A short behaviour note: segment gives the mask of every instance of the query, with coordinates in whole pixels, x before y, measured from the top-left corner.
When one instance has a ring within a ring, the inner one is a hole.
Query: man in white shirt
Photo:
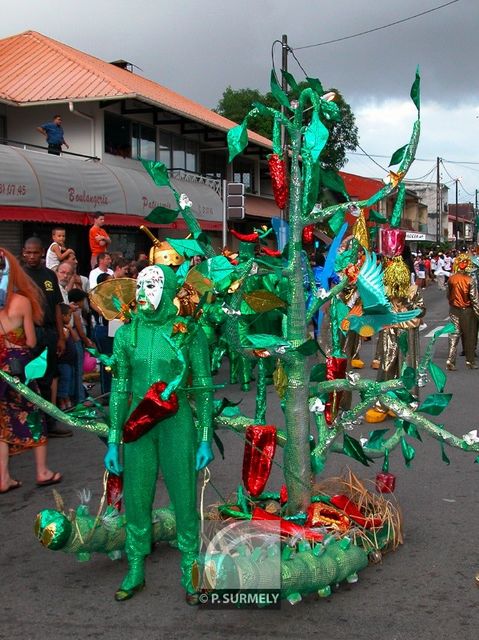
[[[98,266],[90,272],[89,277],[89,285],[92,290],[97,284],[97,280],[98,276],[102,273],[107,273],[113,276],[114,274],[110,267],[111,263],[111,258],[110,254],[105,252],[98,255]]]

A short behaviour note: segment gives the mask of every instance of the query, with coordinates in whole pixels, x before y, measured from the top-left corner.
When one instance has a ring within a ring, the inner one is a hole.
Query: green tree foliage
[[[325,169],[339,170],[347,164],[346,152],[356,150],[358,143],[358,130],[355,122],[355,118],[350,106],[336,89],[329,89],[337,94],[336,100],[342,115],[341,121],[336,123],[324,122],[330,131],[329,140],[321,155],[321,162]],[[277,107],[277,103],[270,92],[263,94],[257,89],[246,88],[235,90],[229,85],[223,93],[222,97],[219,101],[215,110],[219,114],[235,122],[240,123],[251,108],[254,102],[260,102],[266,106]],[[249,121],[249,128],[257,133],[271,139],[272,127],[272,118],[264,115],[259,115]],[[288,91],[289,99],[297,99],[300,92],[309,85],[305,82],[301,82],[295,91]]]

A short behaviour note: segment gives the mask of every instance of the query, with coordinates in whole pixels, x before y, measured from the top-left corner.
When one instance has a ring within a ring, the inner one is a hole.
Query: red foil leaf
[[[254,242],[258,241],[260,235],[256,232],[249,234],[243,234],[232,229],[231,228],[230,232],[232,235],[241,241],[246,242]]]
[[[271,526],[270,531],[276,531],[279,522],[280,528],[280,532],[282,536],[297,536],[308,540],[317,541],[322,541],[324,537],[321,533],[283,519],[279,516],[270,513],[258,507],[255,507],[252,514],[252,519],[256,521],[265,521],[261,523],[267,531],[269,522]]]
[[[159,381],[150,386],[145,396],[132,413],[125,424],[123,430],[123,442],[127,443],[135,441],[154,427],[158,422],[172,416],[178,412],[178,399],[176,393],[172,393],[168,400],[162,400],[160,396],[167,386],[165,382]]]
[[[326,380],[343,379],[345,378],[347,366],[347,358],[328,357],[326,361]],[[342,394],[342,392],[335,391],[329,394],[329,399],[325,405],[325,419],[328,425],[331,425],[337,415]]]
[[[288,187],[285,161],[276,154],[270,154],[268,157],[268,162],[272,183],[273,193],[275,201],[279,209],[285,209],[288,201],[288,194],[289,190]]]
[[[121,501],[123,490],[123,480],[122,476],[114,475],[116,474],[109,473],[107,479],[106,495],[107,499],[107,504],[112,506],[119,511],[121,510]]]
[[[288,501],[288,495],[287,488],[285,484],[284,483],[281,487],[280,492],[280,503],[282,506],[286,504]]]
[[[242,474],[244,486],[251,496],[256,497],[261,494],[268,480],[271,470],[272,462],[276,448],[276,427],[272,425],[251,425],[246,428],[245,445],[243,463],[243,472]]]

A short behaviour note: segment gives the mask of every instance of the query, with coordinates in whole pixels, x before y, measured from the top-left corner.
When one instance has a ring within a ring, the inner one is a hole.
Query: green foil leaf
[[[445,447],[444,442],[441,441],[440,443],[441,449],[441,453],[442,461],[448,465],[450,464],[450,460],[445,452]]]
[[[161,162],[142,160],[143,166],[152,178],[157,186],[166,186],[171,187],[170,179],[167,168],[165,164]]]
[[[345,214],[343,211],[339,210],[329,219],[328,224],[332,232],[337,235],[344,222]]]
[[[319,79],[310,77],[306,77],[306,81],[308,82],[310,88],[314,90],[320,97],[325,93],[324,89]]]
[[[304,149],[310,152],[313,163],[317,162],[322,151],[325,146],[329,136],[329,131],[321,121],[316,110],[314,109],[311,121],[304,134],[304,140],[303,149]]]
[[[279,85],[275,71],[274,72],[274,68],[271,72],[271,77],[270,82],[271,88],[271,92],[275,99],[282,105],[289,109],[291,108],[289,100],[286,94]]]
[[[299,91],[300,88],[292,74],[287,71],[282,69],[281,72],[283,77],[286,81],[290,87],[292,91]]]
[[[28,385],[30,381],[44,377],[47,367],[47,354],[48,350],[44,349],[42,353],[37,357],[30,361],[25,367],[25,376],[26,378],[25,385]]]
[[[407,144],[402,147],[396,150],[393,154],[391,158],[390,162],[388,166],[393,166],[401,163],[406,154],[409,145]]]
[[[227,136],[227,141],[229,152],[229,163],[246,148],[248,143],[248,137],[247,130],[246,121],[243,121],[243,123],[234,127],[228,131]]]
[[[179,239],[167,238],[167,241],[177,253],[187,258],[191,258],[198,255],[205,256],[204,249],[200,243],[193,239]]]
[[[326,363],[321,363],[314,366],[311,371],[310,378],[310,382],[322,382],[326,380]]]
[[[452,398],[452,394],[446,394],[441,393],[437,394],[430,394],[418,408],[418,411],[432,415],[439,415],[448,405]]]
[[[368,440],[365,446],[367,448],[380,448],[383,444],[383,440],[384,436],[390,429],[377,429],[371,432],[370,432],[368,436]]]
[[[411,88],[410,96],[416,107],[419,115],[420,111],[420,82],[419,65],[416,69],[415,79]]]
[[[166,207],[161,206],[157,206],[144,218],[149,222],[160,224],[168,224],[175,221],[179,214],[180,210],[173,210]]]
[[[383,216],[377,211],[373,209],[369,210],[369,214],[368,218],[370,222],[376,222],[382,224],[387,222],[387,218]]]
[[[407,354],[409,348],[408,339],[408,335],[407,331],[403,331],[399,336],[398,341],[398,345],[400,349],[404,356]]]
[[[442,393],[445,387],[447,380],[447,376],[445,372],[435,363],[433,361],[429,361],[427,365],[428,370],[435,385],[438,391]]]
[[[411,445],[407,443],[406,439],[403,436],[401,439],[401,447],[406,466],[410,467],[411,463],[415,456],[415,449]]]
[[[411,367],[406,367],[401,377],[401,381],[402,380],[405,387],[409,390],[416,384],[416,370]]]
[[[310,356],[314,354],[318,351],[319,347],[317,341],[313,339],[309,339],[301,344],[296,350],[299,354],[306,356]]]
[[[364,465],[369,467],[369,462],[374,462],[373,459],[366,455],[362,446],[360,442],[354,438],[345,433],[344,432],[343,439],[343,453],[354,459],[355,459]]]

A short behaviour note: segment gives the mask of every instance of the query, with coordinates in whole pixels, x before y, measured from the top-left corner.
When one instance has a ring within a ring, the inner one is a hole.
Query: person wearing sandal
[[[470,369],[479,369],[475,361],[475,351],[478,328],[479,306],[479,297],[475,279],[470,275],[473,269],[472,261],[468,253],[460,253],[454,261],[453,268],[453,274],[448,280],[447,286],[449,305],[449,313],[450,319],[456,330],[449,334],[449,349],[446,367],[449,371],[457,371],[456,363],[457,347],[461,336],[466,358],[466,367]]]
[[[31,279],[25,274],[12,254],[0,247],[0,368],[12,375],[22,376],[24,368],[31,358],[30,351],[36,344],[35,322],[41,323],[43,316],[41,298],[41,292]],[[9,457],[33,448],[35,457],[37,486],[48,486],[59,482],[63,479],[59,472],[53,472],[47,465],[47,434],[45,422],[40,418],[31,420],[33,416],[38,416],[35,406],[26,400],[12,388],[2,382],[0,386],[0,495],[21,487],[22,483],[9,475]]]

